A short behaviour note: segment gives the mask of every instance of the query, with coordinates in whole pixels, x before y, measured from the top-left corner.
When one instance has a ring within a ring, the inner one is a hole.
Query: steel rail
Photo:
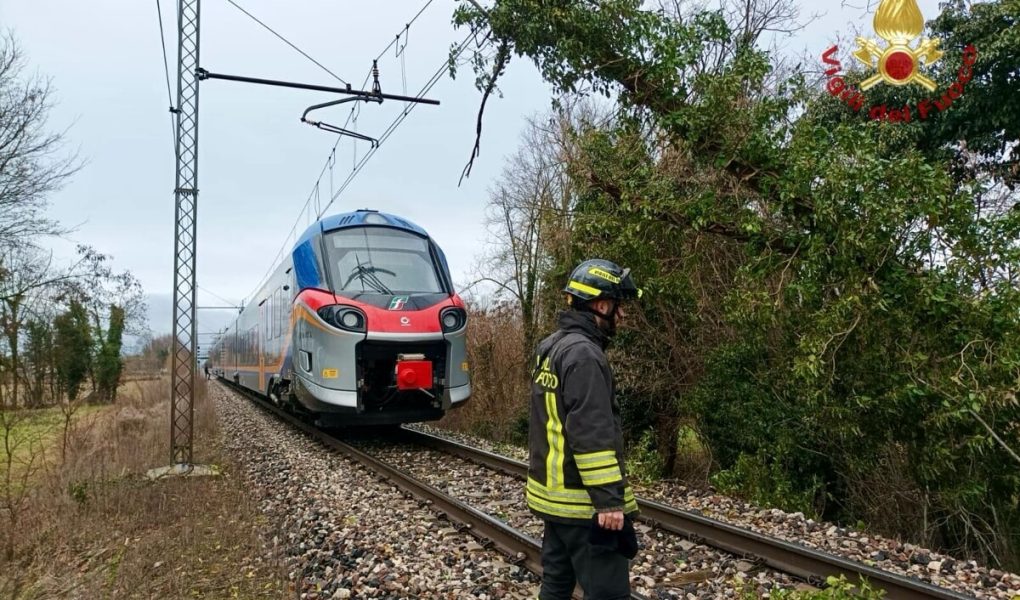
[[[972,597],[939,587],[911,578],[881,570],[821,551],[747,530],[688,511],[681,510],[655,501],[637,498],[641,513],[638,519],[651,525],[745,558],[758,558],[769,567],[795,576],[816,585],[823,585],[827,577],[844,575],[851,581],[866,580],[876,587],[883,589],[890,600],[966,600]],[[402,432],[413,441],[468,460],[521,479],[526,478],[528,467],[526,463],[438,436],[405,428]]]
[[[345,455],[380,475],[410,495],[427,501],[449,520],[461,525],[460,531],[465,531],[482,542],[483,547],[493,547],[510,558],[512,563],[525,568],[541,577],[541,542],[470,506],[378,459],[346,443],[275,405],[251,391],[224,380],[220,380],[231,389],[254,401],[258,406],[328,447]],[[642,595],[632,591],[631,598],[635,600],[650,600]],[[578,600],[583,597],[576,589],[573,597]]]

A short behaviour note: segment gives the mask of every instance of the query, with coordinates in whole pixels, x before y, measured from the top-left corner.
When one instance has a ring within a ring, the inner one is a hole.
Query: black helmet
[[[642,294],[642,290],[636,287],[630,275],[630,269],[621,267],[611,261],[600,259],[589,259],[581,263],[572,271],[568,283],[564,289],[567,294],[584,302],[600,299],[626,300],[640,298]]]

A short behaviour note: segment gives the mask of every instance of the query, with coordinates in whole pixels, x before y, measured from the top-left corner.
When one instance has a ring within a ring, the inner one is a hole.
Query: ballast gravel
[[[637,523],[640,552],[631,565],[631,583],[634,590],[650,598],[663,599],[699,599],[740,598],[745,593],[756,593],[759,598],[775,587],[794,588],[802,585],[786,574],[763,568],[751,561],[686,539],[668,532]],[[389,443],[380,441],[359,444],[363,450],[471,506],[495,517],[537,539],[541,538],[543,527],[541,520],[528,511],[524,500],[523,485],[520,480],[454,456],[404,443]]]
[[[498,553],[490,550],[424,505],[364,468],[281,423],[238,394],[217,385],[210,388],[220,420],[224,444],[234,455],[265,517],[266,554],[285,557],[295,597],[306,599],[363,598],[443,598],[512,599],[535,598],[539,585],[536,577]],[[636,489],[639,495],[765,534],[818,548],[892,572],[905,574],[981,599],[1016,600],[1020,595],[1020,576],[938,554],[915,546],[807,519],[801,514],[760,508],[726,497],[666,482]],[[749,559],[730,555],[639,523],[641,551],[632,565],[633,589],[651,598],[693,600],[715,598],[767,597],[773,588],[805,587],[784,574],[765,569]],[[525,509],[521,481],[452,456],[392,443],[371,442],[373,454],[411,472],[423,480],[539,539],[542,524]],[[426,426],[414,427],[522,460],[525,451]]]
[[[807,518],[801,513],[789,513],[776,509],[765,509],[709,491],[691,489],[673,482],[664,481],[650,486],[634,486],[636,494],[640,497],[699,514],[766,535],[821,550],[883,570],[911,577],[979,599],[1020,600],[1020,575],[981,566],[975,561],[957,559],[911,544]],[[525,449],[494,444],[484,439],[423,424],[415,424],[407,427],[524,461],[528,460]],[[511,490],[522,486],[519,481],[489,472],[476,475],[480,480],[501,481],[500,486],[508,486],[504,492],[496,491],[492,494],[507,499],[516,497]],[[455,481],[456,487],[470,490],[481,485],[460,479]],[[656,560],[653,571],[661,573],[665,560]],[[458,459],[444,455],[442,459],[448,465]],[[638,572],[642,564],[635,562],[633,571]],[[646,552],[643,548],[638,557],[639,562]]]
[[[284,555],[296,598],[311,599],[372,598],[503,599],[535,598],[538,587],[537,578],[494,551],[484,549],[476,540],[376,475],[269,416],[241,396],[218,385],[209,386],[219,418],[224,443],[237,460],[243,477],[266,520],[266,553],[275,556]]]

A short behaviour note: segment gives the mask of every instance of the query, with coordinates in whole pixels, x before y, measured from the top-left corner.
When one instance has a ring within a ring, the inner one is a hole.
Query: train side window
[[[279,308],[277,308],[272,317],[269,325],[272,331],[272,335],[274,338],[278,336],[278,316]],[[278,305],[279,299],[278,290],[274,290],[272,296],[272,301],[274,305]]]
[[[265,312],[263,313],[262,326],[262,335],[268,340],[271,336],[271,331],[269,327],[270,320],[272,312],[272,296],[267,297],[267,306]]]
[[[285,305],[283,289],[279,289],[277,292],[280,310],[278,311],[277,328],[277,336],[283,336],[284,325],[288,311]]]

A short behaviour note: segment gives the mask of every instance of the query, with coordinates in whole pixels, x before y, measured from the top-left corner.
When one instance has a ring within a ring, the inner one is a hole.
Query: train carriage
[[[213,374],[269,397],[272,401],[312,415],[322,426],[388,424],[433,420],[469,400],[471,390],[465,340],[468,313],[454,290],[444,252],[422,228],[400,217],[368,209],[325,218],[310,226],[237,319],[215,343],[208,356]]]

